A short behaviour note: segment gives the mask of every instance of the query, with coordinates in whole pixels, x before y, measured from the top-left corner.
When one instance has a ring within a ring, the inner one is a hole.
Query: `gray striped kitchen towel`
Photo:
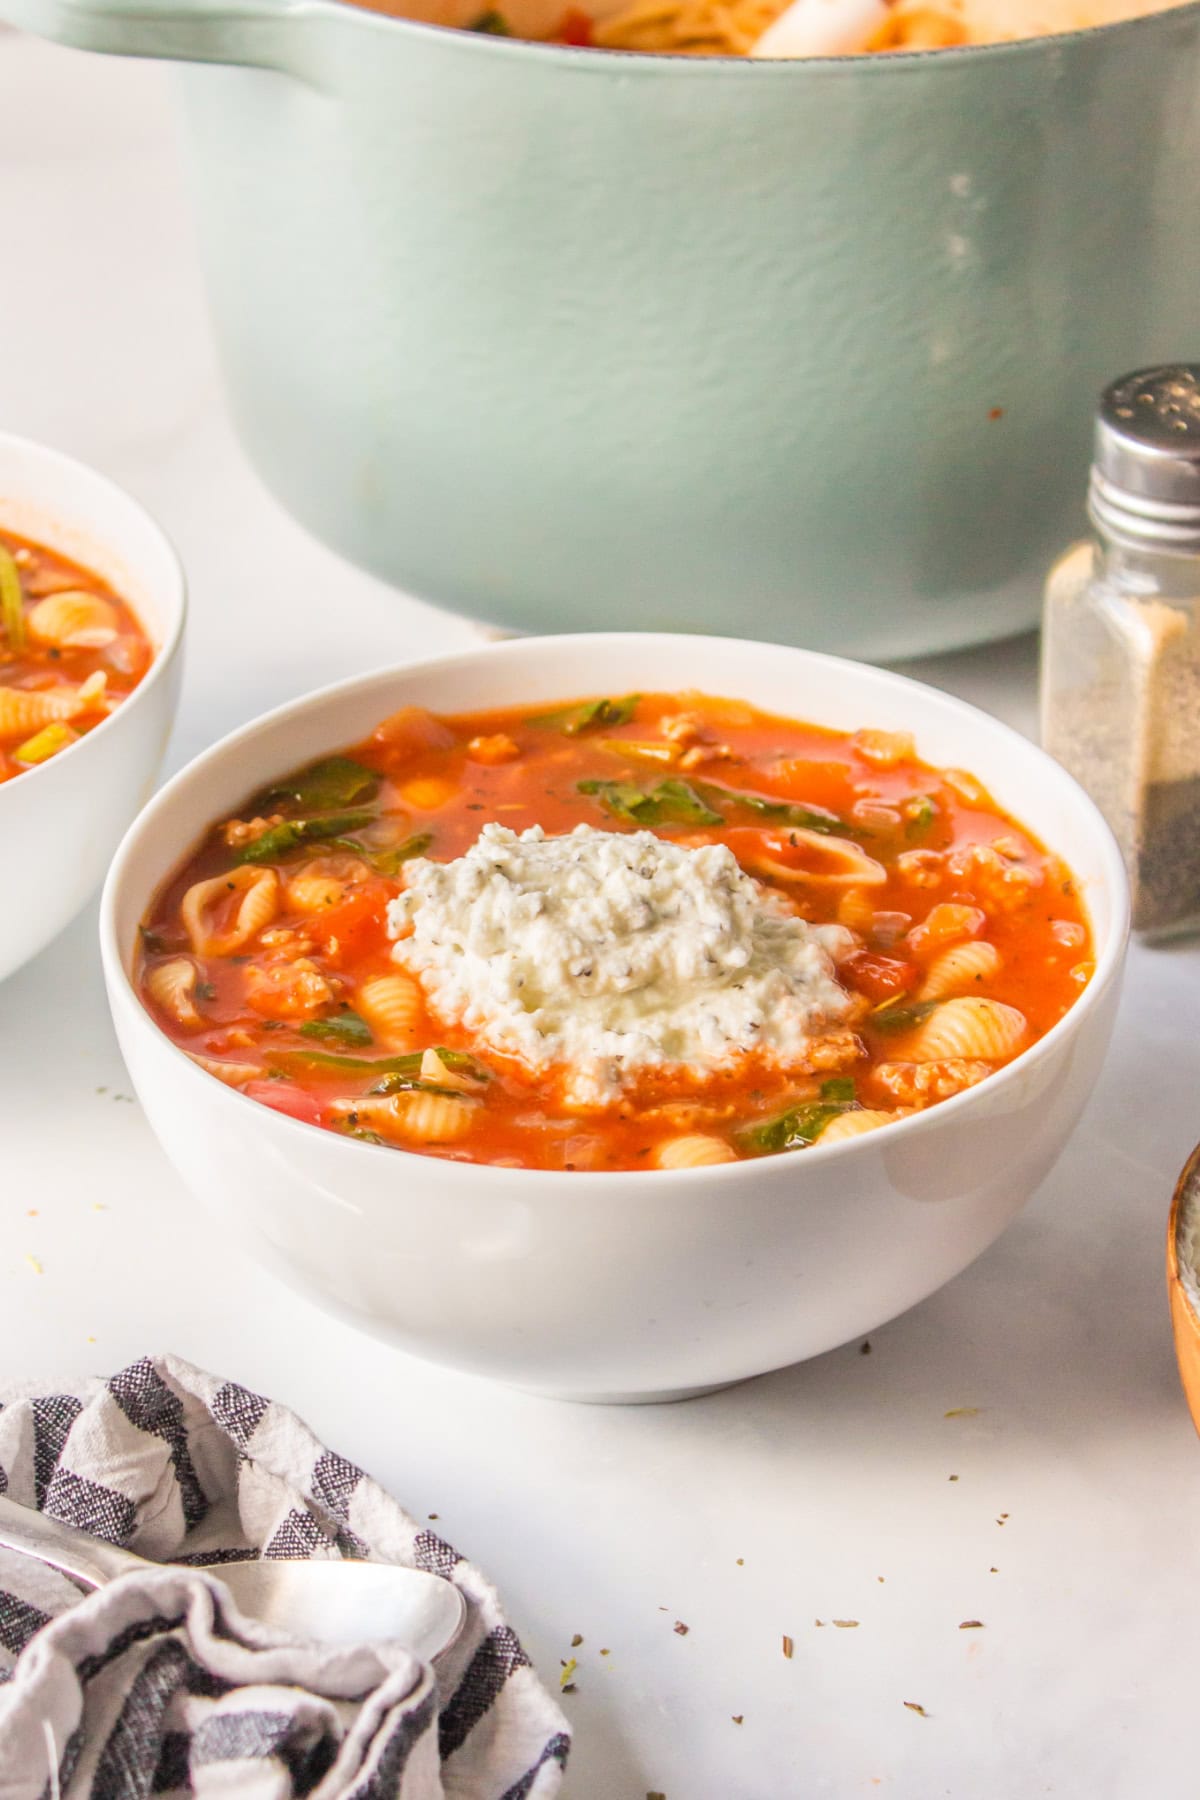
[[[174,1357],[161,1355],[70,1392],[7,1395],[0,1406],[0,1493],[150,1558],[182,1565],[129,1576],[86,1597],[66,1578],[14,1553],[0,1551],[0,1800],[294,1800],[545,1800],[558,1793],[569,1744],[566,1720],[539,1682],[485,1577],[356,1467],[322,1446],[291,1411]],[[232,1628],[218,1571],[222,1561],[256,1557],[369,1558],[435,1570],[455,1583],[468,1603],[468,1621],[460,1638],[429,1666],[392,1645],[336,1649],[284,1644],[262,1627]]]

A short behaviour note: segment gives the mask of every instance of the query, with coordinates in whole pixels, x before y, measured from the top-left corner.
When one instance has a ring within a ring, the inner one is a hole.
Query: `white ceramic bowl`
[[[520,640],[346,682],[282,708],[226,739],[174,778],[135,823],[112,865],[100,927],[109,993],[122,1048],[147,1115],[190,1190],[227,1217],[233,1236],[322,1306],[422,1357],[559,1397],[616,1400],[679,1397],[813,1356],[879,1324],[927,1296],[977,1257],[1020,1209],[1057,1157],[1091,1090],[1111,1036],[1129,912],[1124,871],[1110,833],[1081,789],[1039,749],[980,712],[893,674],[793,649],[723,639],[614,634]],[[840,728],[912,729],[925,759],[975,771],[1000,801],[1068,860],[1080,880],[1097,941],[1097,973],[1069,1014],[1029,1051],[981,1086],[893,1127],[827,1148],[699,1170],[572,1174],[472,1166],[366,1145],[288,1119],[209,1078],[164,1036],[143,1009],[128,977],[139,924],[155,891],[214,819],[235,811],[251,792],[311,758],[356,741],[380,717],[410,701],[448,712],[601,693],[687,689],[746,698],[771,711]]]
[[[0,882],[0,981],[36,954],[74,917],[100,882],[116,843],[153,788],[173,720],[181,672],[181,648],[186,606],[184,576],[172,547],[152,518],[122,490],[88,467],[40,444],[0,433],[0,527],[57,551],[101,576],[132,607],[155,648],[155,660],[136,690],[105,720],[51,760],[0,785],[0,855],[27,873],[22,879]]]

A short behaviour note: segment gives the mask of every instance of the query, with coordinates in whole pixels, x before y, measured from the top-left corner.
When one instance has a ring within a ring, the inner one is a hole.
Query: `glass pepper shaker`
[[[1042,744],[1091,794],[1116,836],[1132,879],[1134,929],[1158,936],[1200,927],[1200,365],[1175,364],[1139,371],[1112,384],[1102,397],[1097,418],[1088,504],[1093,536],[1069,549],[1051,571],[1045,591],[1041,691]]]

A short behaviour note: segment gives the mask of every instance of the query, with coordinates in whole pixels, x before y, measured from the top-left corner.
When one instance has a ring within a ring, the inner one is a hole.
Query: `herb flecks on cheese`
[[[416,859],[405,867],[406,889],[388,908],[395,960],[420,980],[433,1015],[470,1033],[478,1047],[516,1058],[534,1071],[562,1068],[566,1096],[580,1107],[608,1105],[648,1070],[720,1071],[753,1056],[772,1065],[804,1069],[818,1039],[846,1025],[855,1003],[835,978],[833,954],[849,946],[849,936],[838,926],[814,926],[796,916],[782,897],[744,873],[726,845],[687,848],[647,832],[611,833],[581,825],[565,836],[547,837],[539,826],[519,834],[492,822],[465,854],[447,863]]]

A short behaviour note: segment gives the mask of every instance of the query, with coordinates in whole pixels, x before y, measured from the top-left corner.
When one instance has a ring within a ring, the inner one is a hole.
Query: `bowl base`
[[[676,1403],[714,1394],[739,1385],[751,1376],[705,1385],[667,1390],[628,1392],[581,1392],[539,1388],[522,1387],[518,1390],[541,1398],[590,1405],[647,1405]]]

